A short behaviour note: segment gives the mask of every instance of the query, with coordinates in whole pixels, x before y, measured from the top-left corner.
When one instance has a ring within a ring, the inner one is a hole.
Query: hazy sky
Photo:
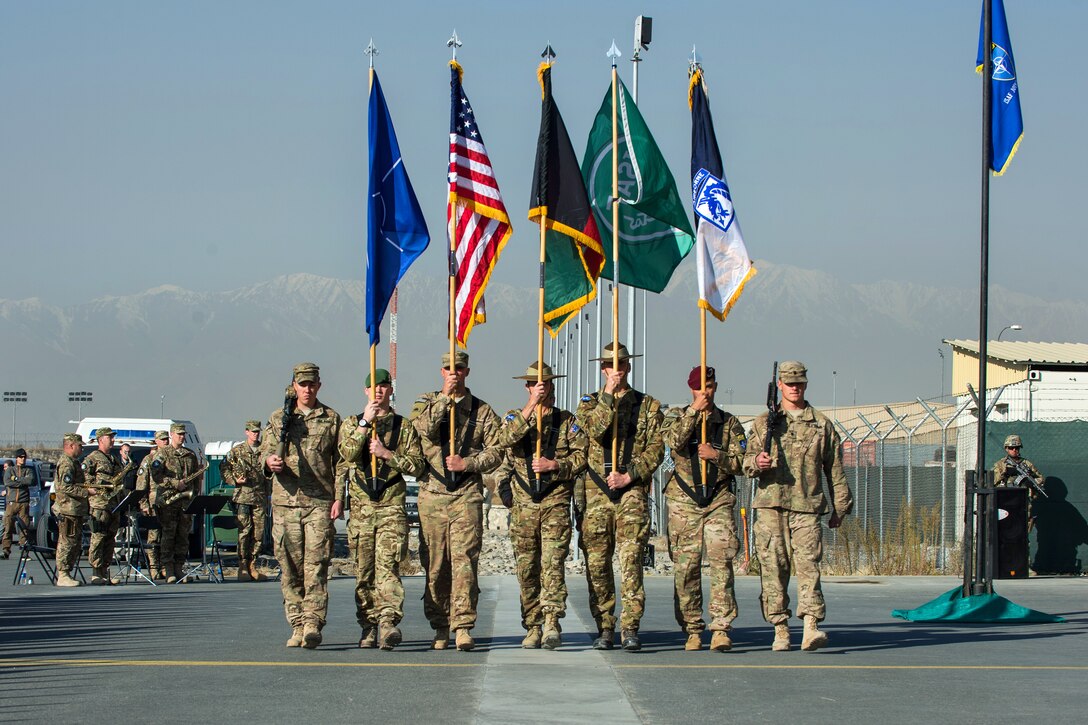
[[[62,304],[169,283],[200,290],[224,290],[294,271],[361,278],[365,239],[367,59],[362,52],[371,36],[381,51],[377,64],[411,178],[429,219],[433,242],[421,263],[438,275],[443,267],[449,100],[446,39],[458,29],[464,78],[516,229],[494,279],[517,285],[536,285],[536,227],[525,221],[541,102],[535,74],[541,49],[550,42],[558,53],[553,89],[579,154],[608,82],[607,50],[614,37],[625,55],[620,71],[630,85],[633,18],[639,13],[654,16],[654,37],[640,70],[639,105],[684,190],[690,142],[686,65],[693,43],[701,55],[734,199],[752,256],[831,272],[850,281],[888,279],[977,285],[981,83],[974,71],[980,0],[701,2],[268,2],[254,2],[5,2],[0,5],[0,228],[4,272],[0,298],[38,297]],[[1007,175],[993,183],[991,280],[1051,299],[1084,299],[1082,199],[1088,148],[1082,139],[1086,102],[1079,52],[1088,13],[1084,0],[1006,0],[1027,135]]]

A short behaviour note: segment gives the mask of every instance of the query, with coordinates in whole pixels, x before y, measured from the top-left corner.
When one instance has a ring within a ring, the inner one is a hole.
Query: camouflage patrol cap
[[[169,440],[169,435],[166,430],[159,430],[154,433],[154,440]]]
[[[542,374],[538,377],[538,363],[534,361],[527,369],[525,375],[515,376],[512,378],[534,382],[541,378],[544,382],[567,376],[563,375],[559,375],[554,373],[550,365],[543,363]]]
[[[374,380],[373,385],[392,384],[392,377],[388,370],[379,368],[374,371],[373,376]],[[370,388],[372,384],[371,380],[372,375],[368,374],[365,381],[365,387]]]
[[[95,438],[101,438],[107,436],[116,436],[116,432],[111,428],[107,426],[96,429],[95,434]]]
[[[187,432],[185,424],[181,423],[175,423],[170,426],[170,433],[183,435]]]
[[[457,350],[454,354],[454,364],[456,368],[469,368],[469,355],[463,351]],[[442,367],[448,369],[450,366],[450,354],[447,352],[442,355]]]
[[[604,363],[611,363],[613,359],[613,343],[610,342],[604,346],[600,357],[592,360]],[[635,355],[631,355],[624,344],[619,343],[617,353],[619,363],[633,358],[641,357],[641,354]]]
[[[785,361],[778,366],[779,380],[784,383],[807,383],[807,369],[803,363],[799,361]]]
[[[83,444],[83,439],[81,434],[75,433],[65,433],[63,437],[63,443],[75,443],[81,445]]]
[[[305,362],[296,365],[293,370],[293,382],[304,382],[309,381],[316,382],[320,382],[320,367],[315,363],[309,362]]]
[[[1007,448],[1012,447],[1022,447],[1022,442],[1020,436],[1013,434],[1015,435],[1010,435],[1006,438],[1003,446]]]
[[[250,431],[261,432],[262,424],[260,420],[252,419],[246,421],[245,426],[245,431]]]

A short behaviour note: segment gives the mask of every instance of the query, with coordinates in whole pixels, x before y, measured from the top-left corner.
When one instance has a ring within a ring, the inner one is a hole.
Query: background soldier
[[[668,506],[668,536],[670,556],[674,564],[674,599],[677,622],[688,635],[685,650],[701,650],[701,633],[706,627],[702,614],[702,581],[701,574],[704,546],[710,570],[710,612],[711,650],[722,652],[731,649],[730,628],[738,612],[735,598],[733,561],[739,547],[735,514],[735,474],[740,473],[746,442],[744,431],[737,418],[713,404],[717,386],[714,367],[706,367],[706,386],[703,390],[701,367],[695,366],[686,379],[694,401],[686,407],[670,409],[663,422],[663,440],[670,448],[675,470],[664,491]],[[702,443],[702,415],[707,412],[706,443]]]
[[[413,406],[411,420],[421,440],[428,467],[419,479],[420,558],[427,575],[424,603],[425,614],[435,632],[433,649],[447,649],[451,627],[456,631],[456,647],[463,651],[471,650],[475,644],[470,632],[476,623],[478,595],[478,562],[482,544],[482,474],[496,469],[502,460],[502,450],[496,447],[499,421],[489,405],[473,395],[464,385],[469,373],[469,356],[461,350],[454,354],[455,370],[451,374],[449,353],[443,355],[441,373],[444,381],[442,390],[422,395]],[[456,410],[454,450],[450,450],[450,407]]]
[[[350,514],[348,533],[355,564],[356,584],[355,590],[356,616],[362,631],[359,646],[364,649],[379,646],[384,650],[391,650],[400,643],[402,635],[397,625],[402,620],[404,593],[399,570],[400,561],[407,542],[406,486],[403,475],[418,476],[425,470],[425,462],[418,434],[407,419],[391,411],[392,380],[388,370],[378,369],[374,371],[374,395],[362,413],[345,418],[339,434],[340,470],[336,480],[345,479],[350,491]],[[372,474],[372,457],[378,459],[376,480]],[[371,389],[371,375],[366,378],[366,389]]]
[[[321,632],[326,622],[328,598],[327,583],[334,533],[333,522],[342,514],[343,494],[335,487],[335,472],[338,459],[337,438],[341,423],[339,413],[319,402],[317,395],[321,386],[319,367],[313,363],[299,363],[293,371],[294,406],[286,421],[283,409],[277,409],[270,417],[261,444],[261,456],[272,477],[273,536],[276,556],[282,569],[281,583],[286,617],[293,630],[287,647],[315,648],[323,641]],[[281,432],[286,431],[284,457],[276,454]]]
[[[1028,532],[1034,527],[1035,520],[1032,511],[1032,502],[1038,495],[1038,490],[1043,488],[1045,479],[1032,462],[1027,459],[1021,458],[1022,441],[1019,435],[1014,434],[1006,437],[1004,444],[1006,456],[996,462],[993,467],[994,481],[995,486],[1002,487],[1022,486],[1028,489],[1027,510]],[[1040,489],[1037,489],[1023,479],[1025,473],[1030,476]]]
[[[63,454],[57,466],[54,483],[55,500],[52,507],[58,521],[58,538],[56,552],[57,578],[56,583],[57,587],[77,587],[80,583],[69,574],[77,564],[82,548],[83,522],[90,512],[89,497],[96,491],[85,486],[84,472],[77,459],[82,449],[82,435],[67,432],[63,438]]]
[[[755,418],[744,461],[745,474],[758,480],[752,507],[758,511],[754,527],[757,554],[760,562],[762,591],[761,602],[765,619],[775,627],[773,651],[788,651],[790,646],[788,621],[791,615],[787,587],[792,565],[798,579],[798,616],[804,620],[802,650],[815,650],[827,645],[827,635],[818,628],[826,610],[820,582],[820,562],[822,558],[822,535],[820,517],[828,512],[828,500],[823,491],[821,476],[826,480],[832,499],[831,515],[827,527],[836,529],[852,508],[853,502],[842,465],[840,439],[831,422],[805,400],[807,370],[801,362],[788,361],[780,364],[777,385],[782,397],[781,410],[769,426],[769,412]],[[764,440],[768,427],[772,430],[770,450],[764,450]]]
[[[235,505],[235,512],[238,525],[238,549],[239,563],[237,576],[238,582],[263,581],[267,578],[257,569],[257,558],[260,554],[265,530],[269,491],[269,480],[264,474],[259,447],[261,427],[261,422],[255,419],[246,421],[245,428],[246,442],[235,445],[229,452],[221,465],[221,473],[224,481],[235,487],[232,500]]]
[[[20,538],[20,544],[25,546],[27,542],[27,532],[30,526],[29,505],[29,487],[34,481],[34,474],[32,469],[26,466],[27,453],[22,447],[15,452],[14,463],[4,465],[3,483],[6,490],[6,506],[3,519],[2,555],[3,560],[9,558],[12,544],[16,517],[22,522],[23,528]]]
[[[155,515],[155,510],[152,503],[151,494],[153,488],[151,476],[151,468],[162,449],[168,445],[169,439],[169,434],[166,430],[155,431],[153,438],[154,446],[143,459],[137,473],[136,486],[138,490],[148,491],[148,495],[140,501],[140,508],[142,515],[151,517]],[[160,550],[161,528],[156,517],[154,525],[148,528],[146,541],[149,567],[152,579],[157,580],[165,579],[167,574],[161,564]]]
[[[565,568],[571,537],[570,508],[574,479],[585,467],[588,441],[570,412],[555,408],[554,379],[565,376],[554,375],[550,366],[533,363],[524,375],[513,378],[524,380],[529,400],[523,409],[508,411],[499,434],[499,444],[508,449],[500,480],[513,489],[510,533],[517,564],[517,573],[521,594],[522,625],[528,632],[521,645],[528,649],[543,647],[554,649],[561,644],[560,620],[565,614],[567,595]],[[540,433],[537,427],[537,405],[542,407]],[[536,456],[538,438],[541,444],[540,457]],[[543,381],[538,383],[538,369]]]
[[[587,477],[581,535],[585,553],[591,612],[597,624],[599,634],[592,645],[597,649],[611,649],[613,645],[616,601],[612,559],[618,547],[623,607],[621,618],[621,638],[624,649],[631,652],[641,649],[638,632],[645,605],[642,558],[649,536],[648,489],[654,473],[663,459],[664,448],[659,431],[662,420],[659,402],[651,396],[631,388],[628,383],[631,355],[623,344],[618,345],[618,367],[613,368],[613,343],[608,343],[599,358],[603,379],[603,390],[583,397],[576,415],[577,422],[589,438]],[[614,421],[617,425],[618,470],[611,470]]]
[[[161,566],[166,570],[168,584],[178,582],[184,575],[183,570],[187,558],[192,517],[184,511],[201,484],[199,479],[191,480],[201,467],[200,460],[192,450],[184,446],[186,431],[185,424],[173,423],[169,432],[169,445],[160,450],[151,466],[151,476],[153,484],[153,502],[161,528],[160,545]]]
[[[91,585],[119,584],[121,580],[110,577],[109,568],[114,556],[116,536],[120,526],[120,515],[111,511],[120,500],[116,495],[121,487],[120,474],[122,467],[119,457],[112,450],[115,433],[110,427],[101,427],[95,433],[98,448],[90,453],[83,462],[83,469],[86,480],[97,492],[90,497],[91,535],[89,557],[93,572]]]

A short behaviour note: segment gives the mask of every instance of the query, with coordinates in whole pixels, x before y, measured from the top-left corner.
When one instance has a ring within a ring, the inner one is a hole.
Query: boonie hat
[[[610,362],[613,360],[613,343],[608,343],[602,350],[601,356],[593,359],[593,361]],[[618,358],[619,362],[634,358],[641,357],[641,354],[637,355],[631,355],[624,344],[619,343],[618,348]]]
[[[779,365],[779,380],[785,383],[807,383],[807,369],[803,363],[799,361],[785,361]]]
[[[250,431],[260,432],[262,427],[261,421],[253,419],[246,421],[245,430]]]
[[[310,362],[305,362],[296,365],[293,370],[293,382],[305,382],[309,381],[316,382],[320,382],[320,369],[317,364]]]
[[[702,388],[701,381],[702,377],[701,370],[701,366],[694,366],[690,372],[687,381],[688,387],[692,390],[698,390]],[[715,369],[710,366],[706,366],[706,382],[710,383],[715,381]]]
[[[371,379],[373,376],[374,380],[373,385],[390,384],[392,383],[392,377],[388,370],[384,369],[378,368],[372,374],[368,374],[365,381],[365,387],[369,389],[372,385]]]
[[[525,375],[515,376],[512,378],[534,382],[538,380],[538,372],[540,380],[547,381],[565,377],[565,375],[555,374],[550,365],[544,363],[542,369],[538,367],[538,362],[533,362],[527,369]]]
[[[1022,442],[1020,436],[1013,434],[1015,435],[1010,435],[1006,438],[1004,443],[1004,447],[1022,447]]]
[[[457,350],[454,354],[454,364],[455,368],[469,368],[469,355],[463,351]],[[446,368],[450,368],[450,354],[447,352],[442,355],[442,367]]]

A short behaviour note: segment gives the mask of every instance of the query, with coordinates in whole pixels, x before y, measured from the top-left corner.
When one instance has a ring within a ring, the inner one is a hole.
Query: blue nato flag
[[[1023,124],[1018,83],[1008,27],[1002,0],[993,0],[992,7],[991,49],[992,55],[992,119],[991,124],[992,134],[990,167],[998,177],[1006,170],[1023,136]],[[978,72],[982,73],[984,60],[984,39],[985,9],[984,5],[976,64]]]
[[[380,327],[393,292],[408,268],[427,247],[430,239],[424,218],[402,159],[395,131],[378,78],[375,72],[369,100],[369,168],[368,224],[366,285],[366,324],[371,346],[380,342]]]

